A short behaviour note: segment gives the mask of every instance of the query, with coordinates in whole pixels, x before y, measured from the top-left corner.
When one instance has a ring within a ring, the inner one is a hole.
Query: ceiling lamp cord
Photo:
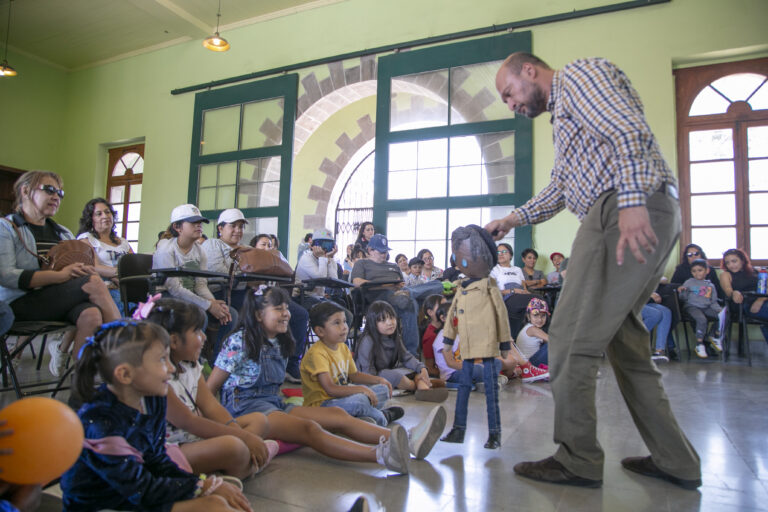
[[[10,28],[11,12],[11,5],[14,0],[9,0],[8,17],[6,34],[5,43],[5,47],[4,58],[0,66],[0,76],[6,76],[10,77],[17,76],[17,72],[14,68],[9,65],[7,60],[8,46]]]
[[[226,51],[230,49],[230,45],[227,40],[221,37],[219,33],[219,29],[221,0],[219,0],[218,5],[216,30],[214,35],[210,36],[203,41],[203,46],[208,49],[214,51],[221,52]]]

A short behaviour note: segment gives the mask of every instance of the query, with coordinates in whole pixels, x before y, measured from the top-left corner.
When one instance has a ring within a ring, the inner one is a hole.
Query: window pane
[[[111,187],[110,191],[110,195],[109,202],[111,203],[117,208],[116,203],[123,203],[124,199],[124,192],[125,186],[114,186],[116,187]]]
[[[416,183],[417,171],[397,171],[397,172],[388,172],[388,199],[407,199],[416,197]]]
[[[215,204],[215,198],[216,188],[208,188],[199,190],[198,206],[201,210],[212,210],[216,209]]]
[[[127,223],[126,240],[138,240],[139,230],[139,222],[133,222]]]
[[[451,138],[450,143],[450,161],[451,165],[450,174],[450,196],[456,196],[493,193],[493,194],[514,192],[514,132],[501,132],[474,136]],[[478,169],[477,164],[482,165]]]
[[[750,213],[749,220],[749,224],[761,224],[768,225],[768,193],[749,193],[749,207]]]
[[[248,222],[244,227],[243,244],[247,244],[255,236],[262,233],[269,234],[276,234],[278,229],[278,221],[277,217],[253,217],[247,218]]]
[[[720,159],[733,158],[733,152],[732,129],[719,129],[717,130],[695,131],[689,132],[689,142],[690,160],[694,161]]]
[[[393,263],[395,262],[395,257],[401,253],[406,255],[409,260],[416,256],[417,250],[415,247],[415,243],[413,240],[399,241],[401,240],[394,241],[390,238],[388,238],[388,245],[392,250],[390,253],[390,257],[389,261]]]
[[[210,165],[203,165],[199,167],[199,187],[211,187],[216,186],[217,180],[217,164]]]
[[[445,237],[441,237],[439,240],[433,239],[415,240],[415,251],[414,256],[422,249],[429,249],[432,253],[434,257],[434,265],[444,270],[446,265],[447,257],[446,247],[449,242]],[[447,237],[450,238],[450,232]]]
[[[400,76],[392,79],[391,88],[390,111],[390,131],[448,125],[448,70],[440,70],[431,72]]]
[[[451,124],[457,124],[465,122],[475,122],[510,118],[514,115],[499,98],[494,86],[496,74],[502,61],[495,61],[451,68]]]
[[[420,198],[437,197],[445,196],[447,188],[447,168],[433,169],[419,170],[417,178],[418,184],[417,196]]]
[[[131,184],[130,187],[130,202],[141,202],[142,184]]]
[[[237,162],[228,162],[219,164],[218,169],[218,185],[234,185],[237,180]]]
[[[751,158],[768,156],[768,126],[748,127],[748,157]]]
[[[387,221],[386,232],[390,241],[414,240],[416,229],[416,211],[394,211],[387,214]],[[411,258],[415,253],[410,255]]]
[[[140,219],[140,215],[141,203],[128,203],[127,221],[131,221],[138,222]]]
[[[735,208],[735,195],[731,194],[716,195],[691,196],[691,223],[694,226],[711,225],[733,225],[736,223]]]
[[[758,160],[749,160],[749,191],[768,191],[768,160],[764,159]]]
[[[768,259],[768,227],[754,227],[750,229],[750,242],[751,250],[750,259]]]
[[[230,151],[234,151],[238,149],[238,139],[240,124],[240,105],[230,107],[203,111],[203,125],[201,145],[201,154],[206,155]]]
[[[478,138],[474,136],[467,136],[465,137],[454,137],[450,139],[450,163],[451,167],[466,165],[482,164],[482,154],[479,143]]]
[[[749,103],[753,111],[754,110],[759,110],[768,109],[768,83],[764,83],[756,93],[750,98]]]
[[[445,239],[446,235],[446,210],[421,210],[416,212],[416,239],[423,239],[427,240],[440,239]]]
[[[126,168],[122,160],[118,160],[118,161],[115,165],[112,171],[112,176],[124,176],[125,174]]]
[[[277,206],[279,202],[280,157],[269,157],[260,159],[244,160],[240,162],[239,193],[237,207],[241,208]]]
[[[242,142],[240,149],[247,149],[280,145],[282,141],[282,126],[284,102],[283,98],[276,98],[244,104]]]
[[[405,143],[391,144],[389,150],[389,167],[390,171],[405,170],[412,170],[417,168],[418,148],[417,142],[407,142]]]
[[[231,208],[235,207],[235,186],[228,186],[226,187],[219,187],[217,190],[217,194],[216,209],[224,209]]]
[[[715,114],[721,114],[725,113],[730,105],[729,101],[715,91],[710,86],[706,86],[696,97],[692,104],[689,112],[689,116],[695,116]]]
[[[123,225],[121,222],[116,222],[115,225],[115,230],[118,236],[123,237],[123,231],[122,233]]]
[[[736,73],[738,74],[729,75],[714,81],[710,84],[733,102],[738,101],[745,101],[761,84],[766,79],[762,75],[751,73]]]
[[[117,213],[117,218],[120,219],[124,219],[126,215],[124,209],[125,204],[118,203],[117,204],[113,204],[113,207]]]
[[[726,192],[735,190],[734,173],[734,166],[733,161],[717,162],[690,164],[690,179],[691,193]]]
[[[483,183],[486,177],[482,167],[479,165],[464,165],[466,166],[455,167],[451,168],[450,177],[450,196],[475,195],[483,194]]]
[[[139,157],[137,161],[133,164],[132,170],[133,174],[143,174],[144,160],[143,158]]]
[[[706,251],[709,257],[717,258],[725,251],[730,248],[736,247],[736,230],[733,226],[726,228],[694,228],[691,230],[692,240],[695,240],[699,246],[706,247]]]
[[[447,164],[448,151],[447,150],[447,139],[436,139],[434,140],[424,140],[418,142],[418,168],[422,169],[426,168],[445,167]]]
[[[138,253],[138,245],[137,241],[133,241],[135,242],[129,242],[129,244],[131,248],[134,253]]]
[[[474,224],[482,227],[492,220],[504,217],[514,206],[506,206],[487,208],[471,208],[453,209],[449,210],[448,227],[447,237],[450,244],[450,238],[451,234],[456,228],[470,224]],[[514,249],[514,228],[501,240],[497,241],[496,244],[503,242],[509,243]]]

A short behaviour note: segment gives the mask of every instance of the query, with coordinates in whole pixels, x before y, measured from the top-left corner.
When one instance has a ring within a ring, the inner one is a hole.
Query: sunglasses
[[[689,252],[685,254],[687,255],[685,256],[689,257],[700,256],[701,254],[701,252]]]
[[[43,191],[47,193],[49,195],[54,195],[54,194],[59,196],[59,198],[63,198],[65,194],[64,190],[63,189],[59,189],[51,185],[41,185],[38,189]]]
[[[507,254],[510,252],[507,250],[500,250],[499,249],[498,254]]]

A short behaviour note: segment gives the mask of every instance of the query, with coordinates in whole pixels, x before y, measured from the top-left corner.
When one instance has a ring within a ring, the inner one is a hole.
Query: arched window
[[[335,231],[336,240],[342,260],[346,257],[346,246],[355,242],[360,225],[364,222],[371,222],[373,218],[374,154],[370,142],[356,154],[337,182],[332,195],[333,199],[338,193],[338,201],[333,209],[334,201],[330,203],[329,213],[334,212],[333,224]],[[355,159],[359,159],[359,163],[355,163]]]
[[[713,265],[719,261],[723,251],[733,247],[743,248],[757,264],[768,264],[768,58],[676,70],[678,137],[678,162],[683,222],[682,244],[696,243],[704,249]]]
[[[127,147],[113,148],[108,151],[109,157],[109,174],[107,182],[107,197],[117,212],[116,225],[116,231],[119,236],[127,240],[136,253],[138,249],[138,242],[142,184],[144,161],[144,143]]]

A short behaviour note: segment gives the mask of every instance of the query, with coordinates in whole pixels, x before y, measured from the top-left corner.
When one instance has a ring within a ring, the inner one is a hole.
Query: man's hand
[[[616,257],[617,265],[623,265],[625,248],[626,250],[627,245],[637,261],[642,264],[647,263],[641,248],[649,254],[653,253],[658,242],[656,235],[651,226],[648,212],[646,206],[639,206],[620,209],[618,222],[620,234],[616,249]]]
[[[510,214],[503,218],[494,220],[487,224],[484,228],[487,231],[491,234],[494,240],[500,240],[513,228],[522,225],[522,222],[513,210]]]

